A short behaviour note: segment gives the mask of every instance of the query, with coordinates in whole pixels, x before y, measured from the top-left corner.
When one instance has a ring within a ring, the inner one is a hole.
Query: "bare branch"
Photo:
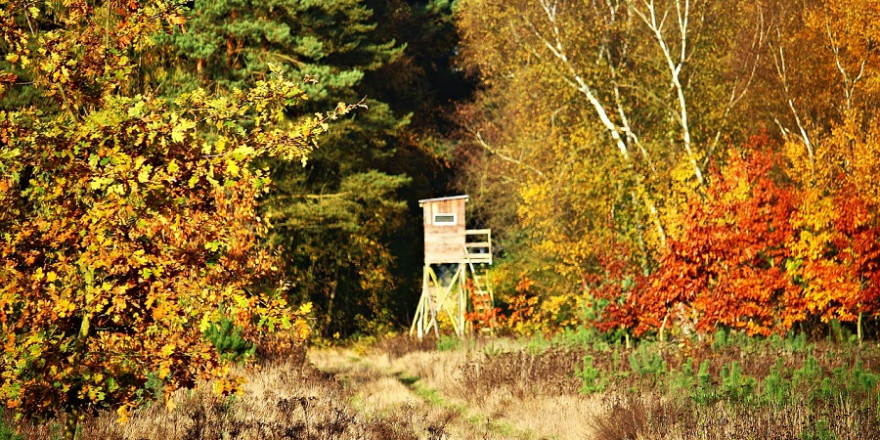
[[[785,94],[785,99],[795,119],[795,122],[800,132],[801,138],[804,143],[807,150],[811,166],[815,166],[815,157],[812,143],[805,127],[800,118],[791,95],[788,79],[785,56],[785,52],[781,42],[776,50],[771,51],[774,55],[773,59],[776,70]],[[778,40],[781,40],[781,32],[777,26],[776,31]]]
[[[474,138],[480,146],[491,154],[496,156],[505,161],[526,169],[533,172],[537,175],[543,178],[545,176],[543,172],[530,164],[526,163],[521,160],[516,159],[498,151],[498,150],[485,141],[480,131],[468,128],[468,132],[472,134]]]
[[[680,77],[681,70],[686,59],[686,53],[688,33],[688,20],[687,16],[690,12],[690,5],[689,0],[682,0],[686,3],[682,11],[681,0],[675,0],[678,13],[679,29],[682,49],[680,57],[677,63],[673,58],[671,50],[667,43],[662,31],[664,23],[669,11],[665,11],[663,19],[658,23],[654,0],[642,0],[648,11],[642,11],[633,5],[632,9],[653,34],[654,39],[666,61],[670,76],[670,80],[676,92],[678,103],[678,110],[676,118],[681,126],[683,146],[696,178],[700,185],[704,185],[705,181],[693,148],[688,117],[688,107]]]
[[[726,128],[729,114],[747,94],[755,77],[761,58],[761,50],[765,37],[765,28],[763,10],[759,14],[756,32],[752,42],[751,47],[755,56],[747,79],[741,90],[738,92],[739,81],[732,86],[730,96],[721,119],[722,123],[718,128],[715,134],[712,142],[703,160],[702,164],[703,168],[707,167],[719,143],[722,131]]]

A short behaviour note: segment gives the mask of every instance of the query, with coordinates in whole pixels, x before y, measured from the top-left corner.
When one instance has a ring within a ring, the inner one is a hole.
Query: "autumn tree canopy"
[[[457,17],[462,39],[460,64],[480,78],[482,87],[475,101],[460,108],[462,182],[498,233],[511,255],[503,267],[512,315],[520,316],[518,305],[529,304],[540,322],[595,325],[642,334],[666,328],[707,331],[724,326],[761,334],[834,321],[860,323],[875,312],[873,235],[878,222],[876,190],[877,144],[878,6],[876,2],[788,1],[754,3],[665,0],[590,2],[465,0],[460,3]]]
[[[166,396],[179,387],[192,386],[197,378],[213,377],[217,393],[233,392],[237,380],[228,377],[228,361],[203,333],[214,324],[228,319],[248,334],[293,327],[308,332],[302,314],[289,309],[278,283],[276,252],[262,244],[269,224],[258,215],[257,200],[271,188],[267,171],[253,165],[258,158],[270,157],[304,163],[328,121],[352,109],[342,103],[331,113],[291,121],[284,114],[307,99],[302,85],[271,72],[248,88],[207,90],[197,87],[170,100],[160,95],[163,76],[149,65],[163,57],[155,36],[186,26],[182,8],[172,0],[139,3],[91,2],[43,3],[4,1],[0,10],[1,49],[5,57],[0,122],[0,320],[3,338],[1,399],[5,406],[31,416],[105,408],[115,408],[123,420],[132,409],[151,398],[143,391],[146,380],[159,380]]]

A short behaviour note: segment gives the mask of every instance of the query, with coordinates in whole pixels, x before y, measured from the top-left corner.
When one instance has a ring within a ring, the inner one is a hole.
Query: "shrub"
[[[583,359],[583,367],[576,369],[575,376],[581,380],[583,384],[580,389],[580,392],[584,394],[589,394],[604,391],[609,382],[608,377],[603,377],[602,372],[600,369],[593,366],[593,356],[585,356]]]
[[[211,342],[225,360],[236,362],[242,362],[253,355],[256,349],[256,345],[246,340],[243,336],[243,332],[241,327],[236,326],[233,320],[227,317],[223,317],[218,323],[210,323],[204,333],[205,337]]]

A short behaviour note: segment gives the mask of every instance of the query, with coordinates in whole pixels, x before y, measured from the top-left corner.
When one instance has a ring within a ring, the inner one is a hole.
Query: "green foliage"
[[[580,392],[584,394],[591,394],[604,391],[609,382],[609,379],[600,369],[593,366],[593,356],[585,356],[583,359],[583,367],[575,369],[575,376],[579,378],[582,382]]]
[[[621,380],[625,379],[630,376],[632,372],[624,368],[621,361],[620,356],[620,351],[616,348],[612,353],[612,358],[611,365],[616,379]]]
[[[526,344],[525,348],[529,353],[536,354],[547,351],[553,347],[553,343],[551,339],[547,338],[544,334],[540,332],[530,336],[526,339]]]
[[[857,335],[853,334],[851,330],[843,325],[838,319],[832,319],[829,324],[829,333],[828,338],[837,343],[853,343],[858,342]]]
[[[847,386],[847,391],[851,393],[880,393],[880,389],[877,388],[880,383],[880,372],[874,372],[864,369],[862,362],[858,362],[855,368],[851,370],[848,377],[844,377],[838,382]],[[836,370],[834,375],[837,375]]]
[[[234,320],[224,316],[219,322],[209,324],[207,328],[204,332],[204,336],[211,342],[221,355],[221,358],[235,362],[243,362],[253,355],[256,349],[256,345],[246,340],[243,336],[243,328],[235,324]]]
[[[223,1],[196,1],[186,16],[186,29],[180,29],[170,35],[158,35],[160,42],[169,46],[178,62],[174,66],[173,77],[189,77],[191,82],[209,82],[228,88],[244,86],[265,74],[271,62],[282,66],[282,73],[301,78],[309,75],[317,80],[306,92],[321,101],[350,93],[368,70],[373,70],[401,55],[402,49],[392,40],[383,44],[372,41],[370,32],[376,27],[370,20],[372,12],[367,5],[355,0],[337,0],[322,2],[279,1],[270,3],[255,1]]]
[[[768,374],[761,383],[761,394],[762,404],[776,406],[774,407],[781,408],[790,402],[792,394],[791,382],[784,377],[785,366],[780,358],[776,364],[772,367]]]
[[[712,348],[719,351],[730,347],[740,349],[749,350],[761,349],[764,345],[761,339],[749,335],[743,331],[732,330],[723,326],[717,330],[712,336]]]
[[[805,428],[800,437],[801,440],[837,440],[837,436],[829,427],[829,421],[825,418],[820,418],[815,421],[813,426],[809,428]]]
[[[266,203],[266,217],[276,226],[272,242],[282,247],[284,267],[292,283],[289,295],[300,300],[314,300],[321,309],[319,325],[327,332],[345,335],[357,330],[370,330],[370,320],[377,319],[391,320],[386,314],[396,285],[391,270],[396,262],[387,245],[394,232],[402,226],[405,203],[396,200],[397,191],[411,180],[401,175],[392,176],[376,171],[348,175],[339,182],[338,193],[310,196],[292,194],[303,188],[292,184],[290,178],[279,183],[279,194]]]
[[[0,440],[25,440],[23,436],[18,434],[13,426],[11,426],[6,423],[5,412],[1,406],[0,408]]]
[[[814,347],[814,345],[807,342],[806,333],[799,333],[795,334],[789,333],[782,337],[777,334],[771,335],[769,339],[771,345],[774,349],[788,353],[805,353],[811,351]]]
[[[135,397],[136,401],[140,402],[147,406],[151,405],[155,401],[160,401],[164,396],[164,389],[166,385],[165,381],[155,372],[150,372],[145,375],[146,377],[142,387],[135,391]]]
[[[728,345],[728,338],[730,331],[724,328],[720,328],[713,334],[712,339],[712,346],[713,350],[719,350],[724,347]]]
[[[444,334],[439,337],[436,342],[436,349],[439,351],[450,351],[459,349],[462,345],[462,340],[456,336],[452,335]]]
[[[573,349],[579,349],[586,348],[598,351],[611,351],[613,347],[619,347],[625,338],[625,331],[619,329],[603,332],[589,326],[578,326],[574,328],[565,328],[555,334],[552,341],[554,345],[569,347]]]
[[[630,367],[633,372],[640,376],[647,377],[652,377],[659,381],[667,371],[667,365],[661,353],[657,349],[653,349],[647,344],[640,344],[638,348],[631,353],[628,358]]]
[[[717,393],[715,389],[709,369],[710,365],[710,361],[706,358],[700,365],[696,378],[696,386],[693,390],[691,398],[694,402],[700,405],[708,405],[715,402],[717,399]]]
[[[795,427],[803,439],[831,438],[842,429],[851,429],[856,420],[879,422],[880,398],[880,374],[866,369],[861,361],[862,357],[875,361],[877,354],[842,350],[836,346],[818,357],[814,347],[808,350],[809,355],[798,364],[801,354],[791,351],[805,345],[804,339],[798,335],[788,338],[789,352],[762,374],[761,359],[779,353],[782,340],[735,336],[738,345],[730,345],[725,333],[702,345],[699,369],[695,369],[694,358],[677,352],[675,346],[642,342],[629,356],[629,369],[620,366],[619,354],[626,351],[618,347],[610,353],[593,352],[574,368],[573,375],[581,385],[580,392],[587,394],[605,391],[642,394],[649,390],[656,391],[679,408],[691,407],[697,412],[721,410],[730,414],[771,413],[798,411],[799,415]],[[854,366],[828,369],[826,365],[835,363],[840,355],[857,359]],[[826,417],[830,406],[847,413],[848,420],[830,422]],[[661,354],[680,360],[680,368],[669,369]],[[686,343],[678,348],[693,354]]]
[[[285,117],[297,121],[342,102],[364,101],[369,110],[336,122],[336,129],[322,138],[322,148],[314,152],[303,166],[275,160],[264,161],[277,189],[261,201],[262,215],[276,225],[269,240],[283,252],[281,269],[289,281],[288,299],[314,302],[319,318],[315,327],[325,336],[370,332],[405,319],[415,306],[409,292],[417,287],[421,248],[412,244],[420,239],[420,212],[411,201],[444,190],[443,165],[431,155],[426,143],[444,143],[435,132],[442,123],[440,108],[448,104],[448,92],[462,86],[461,73],[454,73],[448,61],[457,40],[451,22],[451,6],[446,2],[413,3],[399,0],[257,1],[198,1],[185,13],[186,25],[156,37],[165,56],[176,61],[157,70],[161,92],[170,96],[199,86],[225,88],[245,87],[269,75],[271,65],[284,76],[307,79],[303,87],[311,100],[300,107],[287,109]]]
[[[554,336],[553,340],[556,345],[566,346],[576,348],[582,348],[595,347],[596,344],[601,341],[601,337],[597,333],[595,329],[585,326],[580,326],[575,328],[565,328]]]
[[[720,372],[721,383],[720,392],[721,397],[732,403],[750,404],[755,400],[754,391],[757,383],[755,378],[744,376],[742,372],[742,368],[739,362],[735,362],[723,366]]]
[[[797,389],[810,389],[814,387],[816,383],[820,383],[823,376],[823,372],[815,356],[811,355],[804,361],[802,366],[793,372],[792,379],[793,387]]]
[[[687,395],[696,391],[697,385],[697,380],[694,372],[693,359],[687,358],[681,365],[679,372],[672,372],[672,377],[669,383],[670,390],[677,395]]]

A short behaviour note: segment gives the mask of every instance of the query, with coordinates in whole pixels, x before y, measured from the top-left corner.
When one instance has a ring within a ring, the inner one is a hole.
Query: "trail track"
[[[599,406],[594,400],[578,395],[546,396],[517,396],[502,388],[485,395],[475,395],[473,390],[464,389],[461,383],[462,365],[468,362],[478,362],[486,354],[471,351],[429,352],[414,352],[395,359],[385,353],[371,352],[363,353],[341,348],[312,349],[308,357],[315,367],[333,377],[352,392],[352,405],[367,418],[406,418],[425,438],[438,439],[578,439],[590,438],[590,420]]]

